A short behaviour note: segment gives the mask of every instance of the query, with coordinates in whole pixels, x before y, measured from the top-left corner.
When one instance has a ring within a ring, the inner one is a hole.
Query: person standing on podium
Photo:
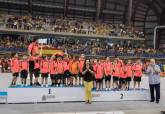
[[[85,63],[83,70],[82,75],[84,79],[85,94],[85,101],[87,105],[88,103],[91,104],[92,98],[92,93],[93,83],[94,77],[94,73],[92,65],[91,65],[89,60],[86,60]]]
[[[33,84],[33,77],[34,71],[35,62],[34,58],[35,60],[35,55],[38,54],[39,54],[39,44],[37,43],[37,39],[33,39],[33,40],[28,47],[29,62],[29,67],[30,81],[30,86],[34,85]]]
[[[160,98],[160,73],[161,71],[159,66],[157,65],[156,64],[155,59],[150,59],[150,63],[147,68],[146,71],[147,75],[148,73],[149,79],[149,84],[151,97],[151,101],[149,102],[154,102],[156,100],[156,102],[158,105]],[[156,92],[156,99],[155,98],[154,93],[154,89]]]

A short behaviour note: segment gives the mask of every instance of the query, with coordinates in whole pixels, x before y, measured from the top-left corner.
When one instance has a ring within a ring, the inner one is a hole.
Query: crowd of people
[[[134,43],[130,41],[124,41],[123,45],[117,42],[118,43],[111,43],[106,40],[106,39],[101,41],[99,40],[91,40],[87,39],[82,41],[78,39],[61,39],[59,40],[55,38],[51,38],[53,39],[48,39],[52,41],[47,41],[47,43],[46,45],[62,50],[65,52],[67,52],[69,54],[79,54],[83,53],[87,55],[95,55],[110,56],[114,55],[121,56],[135,56],[154,55],[154,57],[159,57],[163,56],[163,50],[156,50],[152,48],[145,48],[145,46],[143,45],[137,45],[137,43]],[[32,39],[25,38],[22,36],[17,36],[1,35],[0,38],[0,51],[3,52],[7,52],[5,51],[12,52],[24,52],[24,54],[27,50],[27,48],[30,43]]]
[[[10,36],[0,36],[0,51],[3,51],[1,52],[6,51],[11,51],[12,52],[13,51],[18,52],[22,52],[26,51],[27,46],[29,43],[24,37],[20,37],[14,36],[16,37]]]
[[[114,44],[112,45],[105,40],[101,41],[95,40],[86,40],[80,41],[82,40],[65,39],[65,41],[62,39],[59,40],[55,39],[53,40],[55,41],[48,41],[48,43],[46,45],[62,50],[67,54],[72,55],[78,55],[82,54],[89,55],[93,56],[91,55],[100,56],[98,55],[105,56],[128,56],[132,57],[136,55],[136,57],[144,55],[144,54],[149,55],[154,55],[157,57],[164,54],[162,53],[164,52],[159,52],[159,50],[155,50],[151,48],[149,48],[147,49],[142,46],[140,47],[138,47],[138,45],[131,43],[133,42],[128,41],[128,42],[121,45],[118,43],[119,44]],[[27,52],[27,48],[30,43],[32,40],[33,39],[29,39],[22,37],[24,36],[17,36],[1,35],[0,38],[0,52],[10,52],[8,53],[15,52],[24,54]],[[2,55],[0,59],[1,72],[10,72],[10,58],[7,56],[2,57]]]
[[[4,73],[11,72],[10,65],[10,58],[0,58],[0,69],[1,73]]]
[[[64,18],[47,18],[39,16],[12,16],[8,15],[6,20],[7,20],[5,23],[5,27],[8,28],[24,30],[35,30],[53,32],[65,32],[83,34],[91,34],[100,35],[113,36],[139,38],[144,38],[145,36],[143,32],[139,31],[132,27],[127,27],[126,25],[122,24],[112,24],[101,22],[96,22],[92,20],[76,19],[68,18],[62,19]]]
[[[155,57],[159,55],[163,55],[161,51],[162,50],[156,50],[152,48],[146,48],[143,45],[139,46],[135,44],[129,43],[122,44],[116,43],[111,44],[105,40],[106,41],[96,41],[81,43],[74,43],[76,44],[70,43],[72,44],[66,43],[66,45],[59,46],[64,50],[65,50],[70,54],[79,54],[83,53],[87,55],[96,55],[111,56],[115,55],[122,56],[136,56],[151,55],[155,55]]]

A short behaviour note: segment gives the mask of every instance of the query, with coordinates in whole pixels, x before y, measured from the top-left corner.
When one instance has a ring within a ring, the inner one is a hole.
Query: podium
[[[7,90],[8,93],[7,98],[7,102],[10,103],[35,103],[61,102],[75,102],[84,101],[85,96],[84,89],[83,87],[9,87]],[[116,101],[142,101],[149,100],[150,98],[149,90],[147,89],[140,89],[142,90],[138,90],[120,91],[116,91],[112,90],[106,91],[96,91],[94,90],[92,91],[93,101],[103,102]]]

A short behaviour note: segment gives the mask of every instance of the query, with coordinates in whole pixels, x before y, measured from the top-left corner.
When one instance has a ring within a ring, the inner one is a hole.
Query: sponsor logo
[[[92,94],[92,97],[100,97],[100,94]]]
[[[43,95],[42,97],[42,101],[52,100],[56,98],[55,95]]]
[[[53,95],[51,89],[48,89],[48,94],[47,95],[43,95],[42,97],[42,101],[52,100],[56,98],[54,94]]]
[[[121,96],[120,99],[123,99],[123,95],[124,96],[122,92],[120,95]]]

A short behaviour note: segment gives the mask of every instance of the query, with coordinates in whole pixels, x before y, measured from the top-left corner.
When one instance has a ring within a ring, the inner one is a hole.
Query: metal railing
[[[60,35],[60,32],[62,36],[63,33],[69,33],[67,34],[73,33],[71,34],[86,35],[98,37],[109,38],[114,37],[112,38],[128,39],[140,40],[144,40],[146,39],[138,36],[132,36],[128,34],[123,35],[116,32],[117,33],[112,33],[108,35],[95,34],[94,31],[89,30],[91,29],[85,29],[83,28],[79,30],[80,32],[71,31],[71,28],[67,28],[66,30],[61,29],[57,29],[56,31],[55,26],[56,25],[50,24],[37,24],[25,23],[19,24],[21,23],[13,23],[15,22],[10,23],[0,22],[0,28],[3,29],[9,29],[18,30],[18,32],[20,31],[27,30],[25,31],[41,32],[55,33],[59,33]]]

